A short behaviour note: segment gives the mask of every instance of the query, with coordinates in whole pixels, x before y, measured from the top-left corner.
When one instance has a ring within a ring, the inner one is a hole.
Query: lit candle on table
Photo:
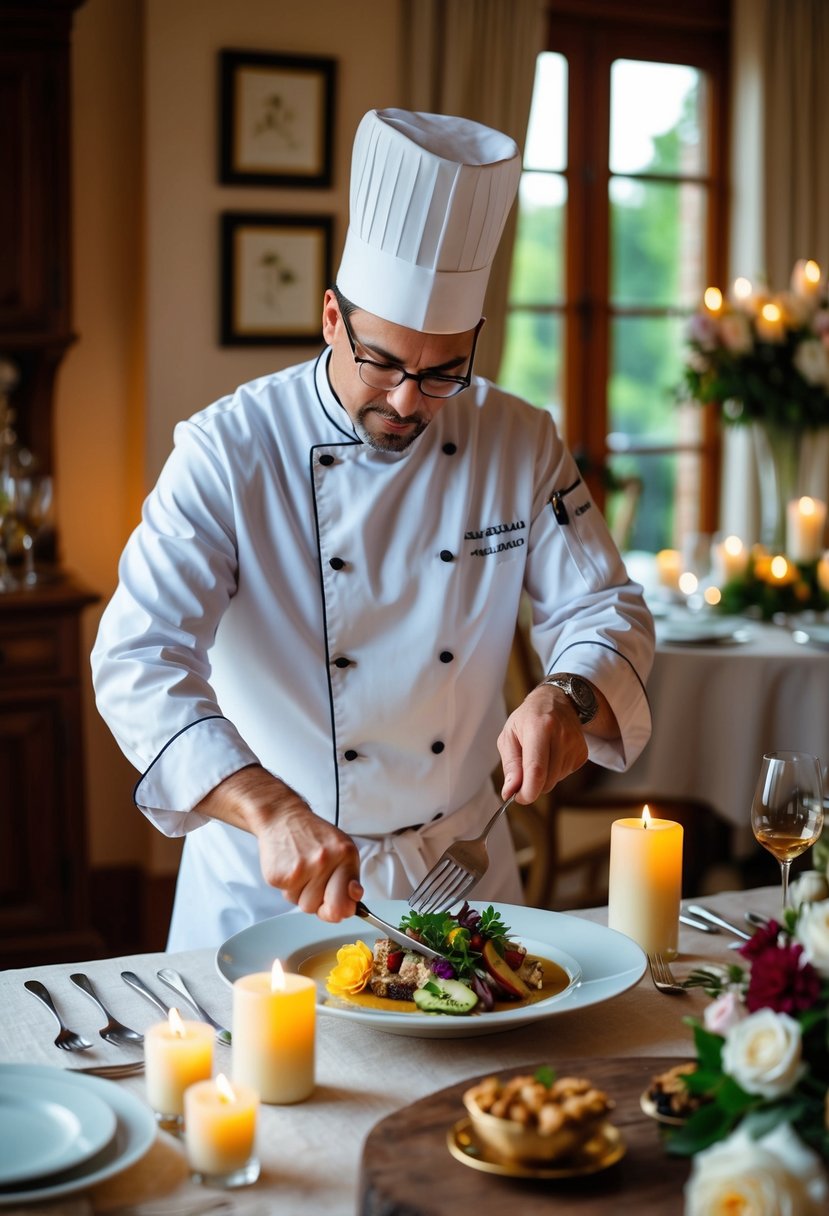
[[[764,341],[772,343],[782,342],[785,335],[785,324],[781,308],[775,302],[768,302],[762,305],[756,318],[756,325],[758,336]]]
[[[748,560],[748,551],[740,538],[735,535],[730,535],[712,546],[712,574],[715,582],[720,586],[742,576],[747,568]]]
[[[794,293],[805,299],[814,300],[818,295],[821,284],[821,271],[818,263],[810,259],[798,259],[793,269],[791,279],[791,287]]]
[[[826,519],[826,504],[809,496],[805,496],[787,503],[786,553],[790,560],[801,563],[815,561],[823,549],[823,538]]]
[[[651,818],[649,809],[646,805],[640,819],[627,818],[614,821],[611,828],[608,926],[634,939],[648,953],[662,952],[671,958],[676,955],[681,894],[683,827],[674,821]]]
[[[285,1104],[303,1101],[314,1089],[316,986],[310,978],[284,972],[277,959],[271,973],[255,973],[236,980],[233,986],[233,1042],[232,1065],[233,1079],[257,1090],[264,1103]]]
[[[214,1080],[203,1080],[189,1087],[184,1096],[186,1153],[195,1180],[214,1185],[231,1186],[248,1185],[259,1177],[259,1163],[254,1154],[254,1147],[259,1097],[255,1090],[239,1084],[232,1085],[221,1072]]]
[[[173,1129],[180,1126],[184,1112],[184,1092],[192,1084],[210,1077],[212,1073],[214,1032],[212,1027],[203,1022],[183,1021],[177,1009],[171,1007],[168,1021],[149,1027],[145,1034],[144,1044],[146,1089],[148,1101],[161,1125]]]
[[[659,584],[672,590],[678,590],[678,581],[681,570],[681,556],[678,550],[670,549],[663,549],[656,554],[656,565]]]
[[[703,294],[703,303],[708,312],[714,315],[718,315],[722,311],[723,301],[722,291],[715,287],[707,287]]]

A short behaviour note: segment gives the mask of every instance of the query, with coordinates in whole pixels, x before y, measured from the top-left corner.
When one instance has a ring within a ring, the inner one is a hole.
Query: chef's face
[[[325,295],[322,332],[332,351],[329,373],[332,386],[362,441],[381,451],[404,451],[445,405],[446,398],[425,396],[416,379],[407,378],[394,388],[373,388],[361,377],[359,359],[407,372],[409,376],[426,373],[439,377],[463,377],[467,375],[478,329],[459,334],[427,334],[391,323],[357,308],[346,323],[332,290]],[[363,362],[363,376],[377,374]]]

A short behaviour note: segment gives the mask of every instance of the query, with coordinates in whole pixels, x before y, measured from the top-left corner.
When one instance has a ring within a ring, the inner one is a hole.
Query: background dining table
[[[751,803],[764,751],[801,750],[818,756],[824,766],[829,763],[829,626],[822,624],[823,645],[795,641],[796,628],[739,618],[722,618],[713,613],[696,615],[677,607],[669,614],[656,618],[657,650],[647,689],[654,723],[651,738],[638,760],[623,774],[594,769],[590,789],[592,795],[620,795],[645,802],[648,797],[703,802],[733,828],[733,856],[744,859],[756,848],[749,825]],[[696,622],[702,637],[707,623],[732,625],[734,637],[696,641],[688,628]],[[686,641],[675,640],[683,629]],[[808,634],[809,625],[802,625],[801,634]]]
[[[403,1216],[434,1216],[475,1210],[482,1216],[513,1207],[525,1216],[555,1207],[557,1214],[612,1213],[627,1196],[641,1216],[679,1210],[688,1162],[667,1157],[657,1124],[640,1112],[638,1098],[656,1071],[670,1062],[693,1058],[691,1031],[682,1019],[701,1015],[707,999],[697,988],[674,997],[657,993],[647,972],[636,986],[607,1002],[553,1016],[510,1031],[469,1038],[419,1038],[379,1032],[369,1026],[319,1014],[316,1035],[316,1089],[309,1100],[293,1106],[262,1106],[256,1145],[263,1169],[256,1185],[227,1193],[190,1182],[182,1142],[161,1130],[144,1158],[84,1193],[42,1207],[74,1216],[116,1212],[152,1216],[205,1212],[297,1216]],[[459,1094],[473,1078],[506,1070],[533,1070],[543,1063],[604,1081],[616,1104],[615,1119],[629,1148],[623,1160],[600,1175],[563,1183],[495,1177],[469,1169],[449,1155],[445,1133],[464,1113]],[[161,1017],[119,977],[131,969],[157,991],[156,970],[165,966],[178,970],[213,1017],[230,1025],[232,989],[217,971],[215,950],[204,949],[174,954],[157,953],[0,972],[0,1062],[61,1067],[141,1057],[141,1047],[117,1048],[97,1039],[98,1017],[88,999],[68,981],[71,972],[83,969],[118,1018],[141,1031]],[[701,962],[734,962],[731,934],[708,935],[682,924],[675,970],[682,977]],[[48,1012],[22,986],[30,978],[40,979],[52,993],[69,1025],[96,1041],[79,1059],[53,1047],[55,1028]],[[705,904],[745,928],[744,912],[777,913],[779,887],[706,896]],[[232,1049],[216,1044],[214,1071],[230,1071]],[[144,1077],[108,1083],[127,1087],[144,1102]],[[607,925],[607,908],[568,913]],[[674,1195],[672,1205],[665,1204],[665,1187]]]

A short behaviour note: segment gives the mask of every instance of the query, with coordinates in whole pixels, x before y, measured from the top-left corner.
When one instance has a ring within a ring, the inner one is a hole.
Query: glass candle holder
[[[182,1020],[175,1009],[171,1009],[169,1021],[150,1026],[144,1035],[145,1073],[147,1098],[160,1127],[175,1134],[180,1134],[184,1118],[184,1094],[187,1088],[196,1082],[212,1077],[214,1029],[206,1023]]]
[[[235,1083],[231,1085],[222,1073],[214,1080],[200,1082],[188,1088],[184,1095],[185,1127],[185,1147],[192,1180],[206,1185],[230,1188],[253,1184],[259,1176],[260,1166],[254,1151],[259,1098],[252,1088]]]

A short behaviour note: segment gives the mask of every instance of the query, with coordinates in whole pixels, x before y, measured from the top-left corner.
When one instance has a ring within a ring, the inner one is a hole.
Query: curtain
[[[531,104],[536,58],[545,45],[545,0],[402,0],[401,78],[405,105],[411,109],[464,116],[507,133],[523,151]],[[476,362],[479,371],[490,378],[497,378],[504,338],[510,269],[516,229],[517,209],[512,208],[490,276],[486,300],[486,324],[481,335]]]
[[[829,143],[826,136],[826,115],[829,109],[829,3],[825,0],[734,0],[733,20],[730,277],[765,278],[775,291],[787,287],[795,260],[810,256],[829,272]],[[759,535],[756,467],[748,428],[725,428],[722,528],[751,540]],[[829,495],[829,454],[824,436],[815,445],[809,480],[802,488],[825,501]]]

